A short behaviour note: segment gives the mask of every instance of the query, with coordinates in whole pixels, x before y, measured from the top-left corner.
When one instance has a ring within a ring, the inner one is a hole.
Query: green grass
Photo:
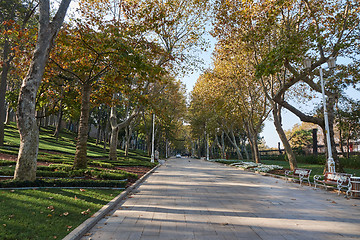
[[[311,179],[313,175],[322,175],[324,170],[324,165],[315,164],[299,163],[298,164],[298,168],[301,168],[312,169],[311,175]],[[286,161],[265,160],[264,160],[260,161],[265,164],[273,164],[282,166],[286,169],[289,169],[290,167],[288,162]],[[354,169],[346,168],[344,169],[346,173],[350,173],[356,176],[360,176],[360,169]]]
[[[0,190],[0,240],[17,239],[61,239],[121,192],[120,190],[81,189],[49,189],[44,188],[37,190]],[[7,187],[52,186],[85,186],[95,187],[99,186],[118,187],[124,187],[127,182],[117,180],[138,179],[138,175],[115,169],[119,166],[144,166],[151,167],[155,166],[145,154],[138,151],[130,152],[128,157],[124,157],[124,152],[118,149],[118,158],[115,162],[108,160],[109,149],[104,150],[102,145],[97,146],[94,139],[89,138],[88,145],[88,169],[72,170],[76,145],[76,135],[66,130],[62,131],[58,141],[53,136],[54,128],[49,128],[40,128],[38,162],[46,162],[51,164],[47,166],[38,166],[37,177],[56,177],[60,179],[45,179],[32,182],[23,182],[7,180],[0,182],[0,186]],[[19,135],[15,123],[10,123],[5,130],[5,145],[0,148],[0,152],[16,156],[18,152],[19,142]],[[13,176],[15,168],[15,161],[0,160],[0,175]],[[79,179],[64,179],[64,178],[83,177],[90,178],[93,180]]]
[[[39,150],[38,161],[57,163],[73,164],[74,156],[76,149],[76,134],[65,129],[61,132],[59,140],[58,140],[53,136],[54,128],[52,127],[40,129],[39,144]],[[150,162],[150,158],[140,151],[138,150],[129,152],[129,156],[125,157],[124,151],[118,149],[118,161],[112,162],[107,159],[109,155],[109,149],[104,150],[102,145],[96,145],[95,139],[89,138],[87,148],[88,161],[89,165],[93,165],[101,167],[105,167],[128,166],[145,166],[152,167],[155,165]],[[5,146],[0,148],[1,153],[16,155],[18,154],[19,140],[19,134],[15,123],[11,123],[5,127]],[[57,155],[53,153],[57,151]]]
[[[23,240],[32,239],[36,240],[47,239],[61,239],[65,236],[112,199],[122,191],[110,190],[96,190],[62,189],[43,189],[41,190],[14,190],[16,191],[4,190],[0,190],[0,239],[7,240],[19,239]]]

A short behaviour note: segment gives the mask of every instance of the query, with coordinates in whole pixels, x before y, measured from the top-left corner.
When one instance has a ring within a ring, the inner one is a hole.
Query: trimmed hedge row
[[[42,180],[28,181],[20,181],[10,180],[0,181],[0,188],[10,188],[31,187],[104,187],[119,188],[123,188],[127,185],[127,181],[102,180],[93,180],[73,179],[40,179]]]

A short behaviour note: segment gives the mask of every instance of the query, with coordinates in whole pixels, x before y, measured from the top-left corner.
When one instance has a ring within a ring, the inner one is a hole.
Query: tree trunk
[[[326,104],[327,108],[329,124],[330,140],[332,148],[331,147],[333,157],[335,164],[336,171],[341,172],[343,172],[344,171],[342,166],[341,166],[338,154],[336,147],[335,141],[334,126],[334,122],[335,116],[334,112],[335,98],[333,97],[328,97],[327,106]]]
[[[11,109],[10,104],[8,104],[6,112],[5,125],[8,125],[10,122],[10,115]]]
[[[30,66],[27,74],[21,86],[18,102],[17,115],[17,124],[20,136],[20,145],[16,167],[14,177],[15,180],[25,180],[34,181],[36,178],[36,171],[39,137],[38,127],[36,123],[35,113],[36,95],[42,79],[50,51],[54,40],[66,14],[66,12],[71,0],[62,0],[58,10],[54,17],[52,22],[50,24],[50,4],[48,0],[39,1],[39,26],[38,37],[35,50],[33,54]]]
[[[3,146],[4,142],[4,134],[6,106],[5,103],[5,98],[7,86],[7,80],[8,72],[10,68],[10,63],[9,65],[8,57],[10,49],[9,42],[6,36],[5,39],[3,50],[3,55],[2,60],[3,58],[2,70],[1,74],[0,91],[0,146]]]
[[[236,138],[234,134],[233,129],[231,129],[230,132],[230,136],[229,135],[227,132],[226,134],[230,142],[234,147],[236,151],[238,159],[238,160],[242,160],[243,158],[242,153],[241,155],[241,151],[237,144]],[[230,137],[231,136],[231,139]]]
[[[347,140],[347,151],[346,158],[349,159],[350,155],[350,137],[348,137]]]
[[[110,150],[109,155],[109,159],[115,161],[117,160],[117,148],[118,138],[119,128],[115,127],[111,127],[110,146],[109,144]]]
[[[91,84],[89,83],[84,83],[82,86],[82,90],[81,109],[79,125],[78,135],[75,156],[74,163],[73,167],[76,169],[83,169],[87,167],[87,146],[88,134],[89,124],[90,106]]]
[[[250,157],[248,152],[246,148],[246,139],[244,138],[241,142],[242,151],[246,152],[245,153],[246,159],[249,160],[250,160]]]
[[[222,149],[221,147],[222,154],[222,158],[225,159],[226,159],[225,147],[224,136],[224,131],[222,131],[221,138],[221,145]]]
[[[289,161],[290,169],[293,170],[297,167],[297,164],[296,157],[288,141],[284,131],[282,127],[281,118],[281,106],[277,105],[279,104],[274,103],[273,108],[273,112],[274,124],[277,132],[282,142]]]
[[[125,154],[126,158],[128,156],[129,148],[130,143],[132,135],[132,128],[131,124],[127,127],[126,136],[125,150]]]
[[[117,125],[116,107],[114,106],[112,106],[110,112],[110,120],[109,118],[111,130],[110,142],[110,146],[109,159],[114,161],[117,160],[117,149],[118,137],[119,129]]]
[[[61,128],[62,120],[63,113],[63,109],[62,111],[63,107],[62,102],[63,101],[61,98],[60,103],[58,115],[58,120],[54,134],[54,135],[56,138],[57,141],[58,139]]]
[[[252,145],[253,153],[253,158],[256,163],[261,163],[260,157],[260,153],[258,148],[257,139],[257,135],[258,134],[254,135],[252,141],[251,141],[253,144],[252,143],[253,147]]]

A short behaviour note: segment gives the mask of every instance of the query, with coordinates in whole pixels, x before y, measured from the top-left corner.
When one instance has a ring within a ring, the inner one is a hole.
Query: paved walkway
[[[151,240],[194,239],[198,240],[259,239],[298,239],[302,240],[307,239],[360,239],[360,200],[353,199],[347,200],[342,196],[322,190],[316,190],[307,186],[301,187],[297,184],[278,179],[267,177],[218,164],[200,160],[184,159],[171,159],[158,169],[137,189],[135,194],[130,197],[106,218],[99,222],[84,239]]]

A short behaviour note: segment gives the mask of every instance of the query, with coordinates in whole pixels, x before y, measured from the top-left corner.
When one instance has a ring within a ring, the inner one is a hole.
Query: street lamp
[[[328,115],[326,107],[326,100],[324,83],[323,76],[323,69],[321,65],[319,70],[320,72],[320,77],[322,93],[323,103],[324,114],[325,126],[326,137],[327,141],[328,159],[327,163],[328,165],[328,171],[331,172],[335,172],[335,164],[334,160],[332,156],[332,152],[330,138],[330,133],[329,126]],[[327,62],[330,69],[335,68],[336,64],[336,60],[334,57],[330,57]],[[311,66],[311,60],[309,59],[305,59],[304,64],[306,68],[310,68]]]
[[[155,130],[154,132],[155,124],[155,113],[153,113],[152,129],[152,148],[151,159],[151,163],[152,163],[156,162],[154,160],[155,155],[154,157],[154,136]]]
[[[209,145],[208,140],[209,142],[208,137],[208,135],[206,129],[206,123],[205,126],[205,132],[204,130],[205,135],[205,139],[206,153],[206,160],[209,161]]]

